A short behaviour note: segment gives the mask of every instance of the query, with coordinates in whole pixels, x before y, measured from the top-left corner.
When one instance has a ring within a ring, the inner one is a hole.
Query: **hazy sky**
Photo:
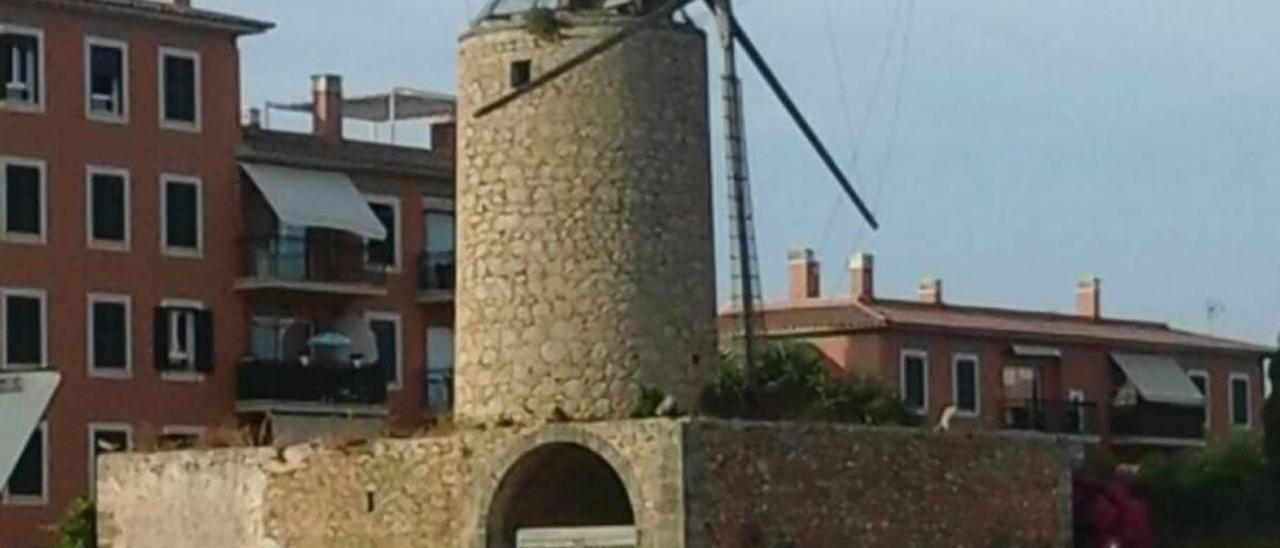
[[[845,265],[854,248],[876,252],[880,293],[910,297],[920,277],[941,276],[949,301],[1069,311],[1077,278],[1095,274],[1104,280],[1104,310],[1111,315],[1162,320],[1184,328],[1208,331],[1207,301],[1225,307],[1212,327],[1217,334],[1272,344],[1280,327],[1280,39],[1280,1],[1252,0],[1210,3],[1188,0],[1029,2],[1021,0],[740,0],[740,17],[827,141],[876,208],[885,228],[870,235],[753,72],[747,69],[748,125],[762,272],[770,295],[783,292],[786,249],[813,246],[824,263],[824,292],[846,291]],[[341,72],[350,94],[403,85],[450,90],[455,82],[455,39],[482,0],[195,0],[197,5],[269,19],[279,28],[242,42],[245,106],[307,97],[312,72]],[[726,225],[723,170],[717,172],[717,227]],[[727,288],[727,232],[719,230],[721,288]],[[690,11],[698,21],[708,20],[699,7]]]

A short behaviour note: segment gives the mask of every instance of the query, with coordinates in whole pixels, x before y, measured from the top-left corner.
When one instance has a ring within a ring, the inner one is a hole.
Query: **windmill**
[[[704,0],[705,5],[715,14],[720,45],[723,51],[723,98],[726,144],[725,148],[729,185],[734,292],[741,309],[743,350],[748,376],[758,362],[757,338],[759,305],[761,301],[751,202],[741,83],[737,65],[737,48],[741,48],[845,194],[873,229],[878,228],[877,220],[832,156],[733,13],[732,0]],[[558,9],[604,9],[634,15],[634,20],[575,55],[477,109],[474,116],[482,118],[537,90],[646,29],[670,21],[674,13],[695,0],[556,0]],[[486,11],[491,11],[503,0],[492,0]],[[541,2],[535,2],[529,7],[536,8]]]

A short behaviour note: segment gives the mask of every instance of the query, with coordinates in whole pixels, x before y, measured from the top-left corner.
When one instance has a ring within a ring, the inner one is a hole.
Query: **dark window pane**
[[[909,409],[916,410],[923,410],[925,405],[925,365],[923,359],[916,357],[907,357],[904,362],[904,402]]]
[[[395,382],[398,365],[398,350],[396,326],[395,322],[382,320],[372,320],[369,325],[375,336],[378,353],[378,363],[385,373],[388,382]]]
[[[166,226],[165,239],[167,247],[175,247],[197,249],[199,237],[198,220],[198,190],[195,185],[173,182],[166,182]]]
[[[93,306],[93,352],[94,360],[93,367],[103,369],[124,369],[126,365],[127,346],[126,325],[127,317],[125,304],[110,302],[95,302]]]
[[[159,436],[159,445],[161,450],[177,450],[194,448],[198,444],[199,436],[193,433],[170,433]]]
[[[107,431],[99,430],[94,432],[92,452],[95,464],[100,455],[129,450],[129,435],[123,431]]]
[[[125,237],[125,183],[122,177],[114,175],[100,175],[92,175],[92,234],[94,239],[113,241],[123,241]]]
[[[10,295],[5,299],[6,341],[6,363],[10,365],[43,365],[41,302],[39,298]]]
[[[386,229],[387,237],[382,241],[368,241],[368,262],[374,265],[395,266],[395,252],[397,243],[395,238],[396,215],[394,206],[386,204],[370,204],[371,209]]]
[[[1232,395],[1232,423],[1236,425],[1246,425],[1250,423],[1249,385],[1248,381],[1241,379],[1234,379],[1231,381]]]
[[[90,49],[90,99],[91,110],[123,115],[123,76],[124,64],[122,51],[118,48],[94,45]]]
[[[977,410],[977,364],[971,360],[961,360],[956,363],[957,400],[956,405],[959,410],[972,412]]]
[[[36,167],[13,165],[6,166],[5,195],[6,231],[34,235],[41,235],[41,218],[43,214],[41,206],[40,169]]]
[[[36,37],[17,34],[0,34],[0,87],[0,100],[33,103],[39,101],[39,87],[40,61],[39,42]]]
[[[164,61],[164,116],[165,120],[195,123],[197,103],[196,96],[196,65],[193,59],[183,57],[165,56]]]
[[[34,431],[27,443],[9,479],[6,488],[10,496],[44,497],[44,427],[42,426]]]

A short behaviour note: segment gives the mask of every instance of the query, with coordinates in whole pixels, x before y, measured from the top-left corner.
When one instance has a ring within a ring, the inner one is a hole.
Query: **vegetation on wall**
[[[1264,453],[1268,463],[1273,491],[1280,491],[1280,389],[1280,366],[1280,350],[1270,358],[1270,369],[1269,373],[1273,390],[1264,407]]]
[[[562,37],[561,28],[562,24],[553,8],[543,7],[540,3],[527,11],[524,18],[526,31],[541,40],[548,41],[556,41]]]
[[[96,535],[96,510],[93,503],[83,498],[78,498],[69,503],[63,517],[54,528],[54,548],[92,548],[97,546]]]
[[[791,341],[775,341],[765,345],[758,368],[748,377],[741,356],[731,354],[722,357],[719,375],[703,393],[703,411],[711,416],[757,420],[827,421],[846,423],[876,425],[898,425],[911,423],[912,417],[900,399],[881,380],[861,375],[830,375],[825,357],[810,344]]]
[[[1229,441],[1214,444],[1204,450],[1170,455],[1157,455],[1144,460],[1135,483],[1137,490],[1150,505],[1150,513],[1160,546],[1192,545],[1199,543],[1227,542],[1231,545],[1238,546],[1261,542],[1274,542],[1273,546],[1280,546],[1280,494],[1269,480],[1269,473],[1259,439],[1248,436],[1241,436]]]

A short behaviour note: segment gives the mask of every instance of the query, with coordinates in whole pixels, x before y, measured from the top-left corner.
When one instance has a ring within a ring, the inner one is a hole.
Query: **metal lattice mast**
[[[722,88],[726,129],[726,165],[729,176],[729,191],[733,300],[740,304],[741,342],[745,368],[750,372],[758,362],[757,334],[760,327],[759,311],[762,307],[750,187],[741,82],[738,76],[733,23],[732,0],[715,0],[717,21],[723,53],[723,66]]]

